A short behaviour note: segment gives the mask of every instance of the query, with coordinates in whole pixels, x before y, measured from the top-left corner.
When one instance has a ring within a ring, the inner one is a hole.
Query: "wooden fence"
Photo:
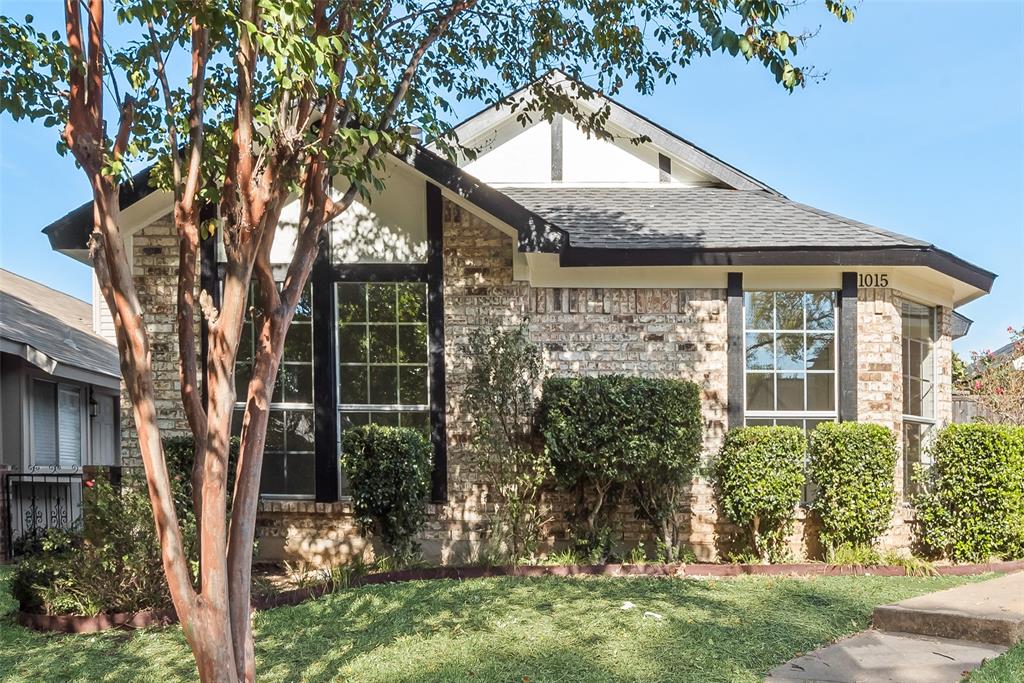
[[[1003,421],[1001,417],[971,395],[954,395],[952,401],[952,422],[957,423],[983,422],[994,423],[999,423]]]

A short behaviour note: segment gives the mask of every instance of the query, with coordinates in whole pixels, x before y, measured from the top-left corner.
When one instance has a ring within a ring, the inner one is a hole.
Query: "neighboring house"
[[[0,272],[0,463],[0,560],[9,538],[16,541],[45,527],[70,525],[79,517],[81,496],[82,467],[118,465],[120,458],[120,374],[117,347],[93,332],[93,308],[87,303],[5,270]]]
[[[717,452],[726,429],[746,424],[785,424],[811,428],[820,421],[856,420],[882,423],[901,436],[901,463],[894,474],[899,492],[912,490],[908,476],[931,429],[951,419],[951,345],[955,307],[988,293],[995,276],[931,244],[803,205],[616,102],[610,102],[612,141],[589,138],[567,117],[523,126],[507,108],[491,107],[457,127],[461,143],[480,150],[475,160],[450,163],[423,146],[407,158],[389,158],[386,190],[353,207],[331,227],[331,246],[314,267],[309,298],[300,306],[288,338],[267,439],[258,532],[260,558],[338,561],[361,549],[337,463],[340,433],[350,424],[377,422],[429,429],[435,446],[434,501],[423,543],[428,556],[450,563],[470,559],[486,536],[486,488],[467,458],[468,426],[462,402],[467,363],[462,347],[473,329],[528,320],[529,335],[543,347],[547,366],[553,373],[621,373],[692,380],[702,386],[706,458]],[[151,327],[164,427],[187,430],[178,399],[173,305],[177,251],[169,194],[149,188],[145,171],[122,191],[122,227]],[[714,557],[720,523],[709,483],[695,481],[689,508],[689,540],[700,558]],[[93,208],[89,203],[46,228],[52,247],[84,262]],[[909,544],[908,509],[901,505],[885,542],[896,547]],[[217,252],[211,242],[204,251],[204,288],[216,295]],[[292,242],[286,229],[274,249],[275,262],[286,262]],[[139,462],[130,428],[123,437],[124,462]],[[638,524],[626,513],[622,522],[626,542],[635,542]],[[248,376],[243,349],[238,377]]]

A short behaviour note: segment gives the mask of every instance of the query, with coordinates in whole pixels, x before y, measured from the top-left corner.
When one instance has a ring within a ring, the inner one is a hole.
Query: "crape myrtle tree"
[[[785,30],[791,0],[571,1],[460,0],[443,2],[318,0],[65,0],[65,25],[38,28],[31,17],[0,17],[0,109],[16,120],[37,120],[59,130],[58,152],[71,155],[89,182],[95,206],[89,253],[116,330],[125,391],[131,405],[172,600],[204,681],[253,680],[255,672],[250,616],[250,572],[255,517],[270,398],[290,321],[320,247],[325,227],[359,197],[381,189],[385,155],[407,155],[415,146],[413,126],[420,128],[446,156],[462,151],[448,123],[454,102],[466,100],[491,103],[529,83],[535,84],[509,104],[525,120],[568,113],[590,134],[606,138],[607,106],[585,115],[573,98],[594,99],[593,91],[557,77],[534,80],[556,68],[598,91],[613,95],[628,84],[647,95],[697,57],[719,51],[760,64],[788,91],[814,76],[791,61],[809,34]],[[150,327],[133,280],[120,217],[119,189],[131,179],[128,169],[155,163],[151,182],[171,193],[178,245],[177,326],[181,402],[195,440],[194,505],[200,532],[200,561],[197,576],[189,568],[174,507],[158,427]],[[235,400],[234,367],[251,281],[257,285],[257,338],[232,492],[227,490],[229,437]],[[196,286],[200,241],[216,236],[224,247],[223,293],[219,300]],[[286,202],[300,206],[294,250],[280,288],[275,281],[270,256]],[[847,3],[825,0],[825,12],[847,22],[854,15]],[[202,368],[196,359],[200,330],[206,335],[209,362]],[[107,36],[111,20],[123,25]]]

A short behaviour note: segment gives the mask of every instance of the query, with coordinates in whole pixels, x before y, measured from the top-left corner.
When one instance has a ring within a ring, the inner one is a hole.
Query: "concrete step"
[[[879,630],[1010,646],[1024,640],[1024,573],[1016,573],[979,583],[966,585],[878,607],[873,611],[873,627]]]
[[[777,667],[768,673],[765,683],[958,683],[967,672],[977,669],[985,661],[1006,652],[1005,646],[868,630],[797,658]]]

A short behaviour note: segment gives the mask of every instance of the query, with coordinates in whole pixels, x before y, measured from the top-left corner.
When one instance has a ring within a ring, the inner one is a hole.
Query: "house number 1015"
[[[858,273],[858,287],[863,288],[870,288],[879,287],[883,288],[888,287],[888,278],[887,274]]]

